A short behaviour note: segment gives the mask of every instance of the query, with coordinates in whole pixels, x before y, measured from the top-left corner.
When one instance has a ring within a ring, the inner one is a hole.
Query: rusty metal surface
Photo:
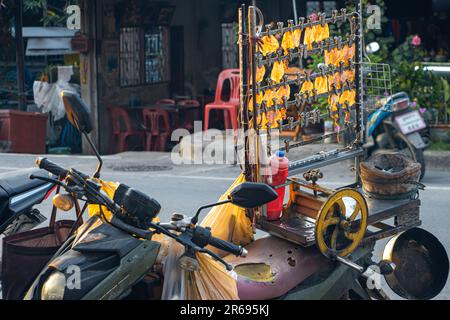
[[[225,260],[235,266],[242,264],[266,264],[270,266],[273,276],[272,281],[264,282],[260,282],[243,277],[238,275],[238,290],[240,298],[246,300],[253,299],[260,300],[276,298],[284,294],[295,287],[311,275],[323,269],[331,262],[323,256],[315,247],[306,248],[275,237],[269,236],[258,240],[246,247],[249,253],[246,258],[231,256],[227,256]]]

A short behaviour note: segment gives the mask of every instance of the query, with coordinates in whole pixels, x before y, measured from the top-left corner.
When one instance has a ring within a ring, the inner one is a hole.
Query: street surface
[[[103,180],[119,181],[140,190],[158,200],[162,206],[160,217],[162,221],[167,221],[174,211],[186,214],[193,215],[199,206],[210,203],[215,202],[222,193],[226,191],[240,172],[240,167],[231,165],[189,165],[173,166],[168,153],[136,153],[130,152],[106,157],[102,175]],[[422,182],[427,186],[426,190],[421,192],[422,205],[421,209],[422,227],[437,236],[450,253],[450,170],[435,170],[429,168]],[[351,183],[355,179],[351,170],[352,163],[345,162],[322,169],[325,178],[318,182],[329,187],[336,187]],[[47,158],[65,167],[74,167],[83,172],[88,173],[93,172],[97,164],[96,158],[89,156],[62,156],[52,155]],[[35,156],[31,155],[0,154],[0,173],[26,168],[33,167]],[[48,201],[38,206],[44,215],[49,216],[52,202]],[[448,280],[446,287],[436,299],[450,299],[450,285]],[[383,245],[386,241],[381,241],[377,246],[376,256],[381,256]],[[59,219],[70,219],[74,217],[73,213],[61,213]],[[384,284],[387,293],[395,300],[399,298]],[[257,236],[261,236],[263,232],[258,232]],[[133,170],[148,170],[139,172]],[[208,212],[204,211],[203,216]]]

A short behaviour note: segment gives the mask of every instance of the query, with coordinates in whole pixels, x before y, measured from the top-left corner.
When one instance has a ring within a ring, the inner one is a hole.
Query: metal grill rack
[[[314,167],[321,167],[350,158],[359,159],[363,154],[362,148],[364,135],[363,114],[364,105],[362,52],[361,4],[357,1],[357,11],[347,13],[346,9],[336,10],[328,17],[323,13],[319,13],[314,17],[300,18],[297,23],[290,19],[285,26],[283,22],[264,26],[256,24],[258,19],[262,24],[263,16],[257,7],[249,6],[247,13],[243,5],[239,11],[239,56],[241,76],[241,125],[244,130],[253,129],[257,136],[266,135],[269,142],[274,130],[283,131],[306,126],[310,123],[316,123],[326,119],[346,119],[341,131],[332,133],[306,141],[291,142],[286,140],[282,149],[287,150],[323,140],[328,137],[334,137],[348,129],[356,132],[356,139],[345,147],[305,159],[291,162],[289,170],[290,175],[296,175]],[[346,61],[341,60],[337,63],[330,64],[310,72],[299,72],[293,76],[283,75],[280,81],[276,82],[266,75],[261,81],[257,81],[257,71],[264,67],[267,75],[276,63],[294,63],[313,54],[326,55],[335,50],[345,48],[354,48],[353,57]],[[263,181],[259,159],[264,146],[259,145],[260,139],[251,140],[246,138],[245,146],[246,162],[246,176],[253,181]],[[272,36],[277,37],[280,43],[286,32],[293,32],[300,29],[302,35],[301,40],[296,47],[283,51],[281,47],[274,52],[264,55],[257,49],[261,47],[262,38]],[[349,23],[350,34],[331,34],[326,38],[310,43],[304,41],[306,29],[315,27],[343,23]],[[339,96],[348,91],[353,92],[355,96],[354,103],[337,103],[338,109],[333,111],[330,107],[325,111],[315,107],[320,99],[325,99],[331,96]],[[276,97],[271,101],[264,100],[257,102],[259,96],[290,86],[291,96]],[[268,119],[270,113],[286,112],[288,109],[293,114],[263,125],[261,120],[264,115]],[[342,77],[345,71],[353,72],[352,80],[347,79],[339,84],[330,84],[330,76]],[[318,93],[315,80],[320,77],[327,80],[327,91]],[[305,92],[301,89],[306,82],[312,83],[313,89]],[[348,121],[345,114],[351,112],[357,116]],[[249,158],[255,159],[253,166],[249,162]],[[257,144],[253,148],[249,148],[249,143]],[[267,149],[267,157],[273,150]],[[256,154],[249,155],[250,150]]]

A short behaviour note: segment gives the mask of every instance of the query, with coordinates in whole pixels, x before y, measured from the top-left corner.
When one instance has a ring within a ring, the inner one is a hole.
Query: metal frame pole
[[[18,103],[18,109],[26,112],[26,100],[25,83],[24,52],[23,35],[22,31],[23,25],[23,0],[16,0],[16,4],[15,27],[16,49],[16,65],[17,81]]]

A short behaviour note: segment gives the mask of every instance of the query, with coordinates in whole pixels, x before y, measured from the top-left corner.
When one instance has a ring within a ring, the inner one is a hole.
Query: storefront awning
[[[60,55],[72,54],[77,52],[72,50],[71,40],[75,34],[76,30],[71,30],[61,27],[23,27],[23,38],[27,40],[26,52],[26,56]],[[13,30],[12,35],[15,36],[14,28]]]

